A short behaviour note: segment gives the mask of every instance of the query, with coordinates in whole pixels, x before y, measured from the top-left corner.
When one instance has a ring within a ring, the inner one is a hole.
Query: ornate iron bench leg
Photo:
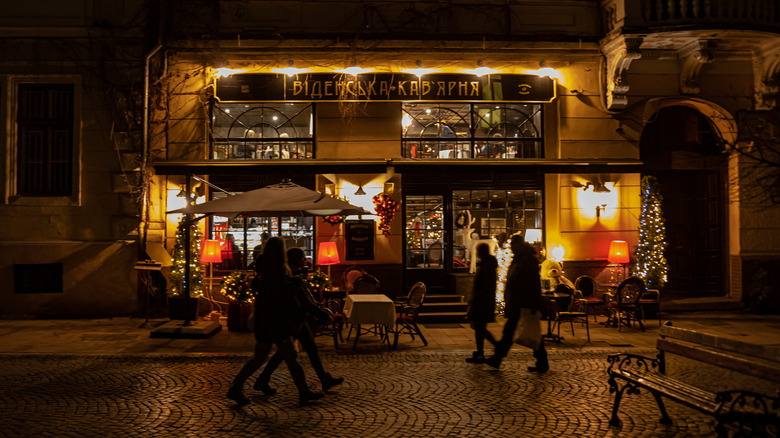
[[[609,424],[613,426],[621,426],[621,421],[619,420],[618,413],[619,405],[622,398],[623,391],[626,389],[626,385],[623,388],[615,391],[615,398],[613,406],[612,415]]]
[[[662,416],[661,415],[660,423],[670,425],[668,424],[672,424],[672,420],[668,415],[663,402],[660,394],[654,391],[651,392],[657,403]]]

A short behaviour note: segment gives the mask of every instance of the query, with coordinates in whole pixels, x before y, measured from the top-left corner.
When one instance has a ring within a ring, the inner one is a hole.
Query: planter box
[[[228,316],[227,323],[229,331],[251,331],[248,322],[248,318],[252,310],[252,304],[240,304],[232,300],[231,299],[228,309]]]
[[[199,298],[194,297],[190,297],[188,302],[184,297],[169,297],[168,300],[169,317],[173,320],[186,320],[195,321],[197,318],[198,304]]]

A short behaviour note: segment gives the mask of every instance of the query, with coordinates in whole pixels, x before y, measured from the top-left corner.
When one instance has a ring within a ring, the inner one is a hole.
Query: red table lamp
[[[340,263],[340,260],[336,244],[335,242],[320,242],[319,247],[317,261],[319,265],[327,265],[328,269],[328,276],[330,279],[330,265],[336,264]]]
[[[610,244],[609,252],[607,260],[611,263],[615,263],[623,265],[629,263],[630,259],[629,254],[628,245],[626,241],[618,240],[613,240]]]
[[[222,261],[220,242],[219,240],[212,240],[208,239],[204,240],[200,260],[203,263],[209,263],[209,277],[208,298],[211,305],[211,310],[213,313],[213,302],[211,296],[211,292],[213,280],[213,263],[221,263]]]

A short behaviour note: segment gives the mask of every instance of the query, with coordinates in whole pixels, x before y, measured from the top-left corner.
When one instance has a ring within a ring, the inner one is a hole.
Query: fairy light
[[[175,244],[173,254],[173,264],[170,276],[171,280],[171,296],[180,296],[183,292],[183,283],[185,276],[186,260],[185,235],[186,229],[185,222],[182,218],[177,228]],[[189,269],[190,273],[189,292],[189,297],[199,297],[203,295],[201,272],[200,271],[200,260],[201,234],[198,227],[193,224],[189,226],[190,234],[190,256]]]
[[[639,221],[639,239],[635,255],[635,274],[644,280],[649,288],[661,288],[667,280],[668,265],[663,253],[667,246],[665,231],[665,221],[661,207],[662,203],[662,198],[659,192],[657,180],[651,176],[644,176],[641,182],[641,199],[642,203]]]
[[[512,260],[512,254],[510,248],[507,246],[501,246],[497,239],[493,238],[495,245],[495,255],[498,264],[497,275],[496,300],[497,308],[499,312],[503,312],[504,302],[504,288],[506,281],[508,270]]]
[[[399,207],[398,203],[393,200],[391,196],[385,193],[380,193],[372,198],[375,207],[375,211],[379,217],[380,220],[379,227],[385,237],[390,237],[390,223]]]

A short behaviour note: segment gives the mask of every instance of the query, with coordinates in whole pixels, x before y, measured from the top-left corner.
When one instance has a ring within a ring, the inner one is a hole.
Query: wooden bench
[[[728,436],[727,426],[737,429],[737,436],[776,436],[780,428],[780,390],[774,397],[746,390],[731,390],[719,392],[711,392],[666,375],[666,353],[672,353],[775,382],[780,382],[780,362],[761,356],[762,351],[755,345],[753,352],[748,344],[690,330],[674,327],[668,322],[662,326],[657,345],[659,352],[655,358],[632,354],[616,354],[608,356],[609,393],[614,393],[615,397],[610,425],[619,426],[618,410],[623,394],[639,394],[641,389],[649,391],[657,402],[661,415],[660,423],[671,424],[671,420],[666,411],[662,397],[667,398],[714,417],[716,421],[715,429],[718,436]],[[771,356],[775,353],[770,349],[767,355]]]

